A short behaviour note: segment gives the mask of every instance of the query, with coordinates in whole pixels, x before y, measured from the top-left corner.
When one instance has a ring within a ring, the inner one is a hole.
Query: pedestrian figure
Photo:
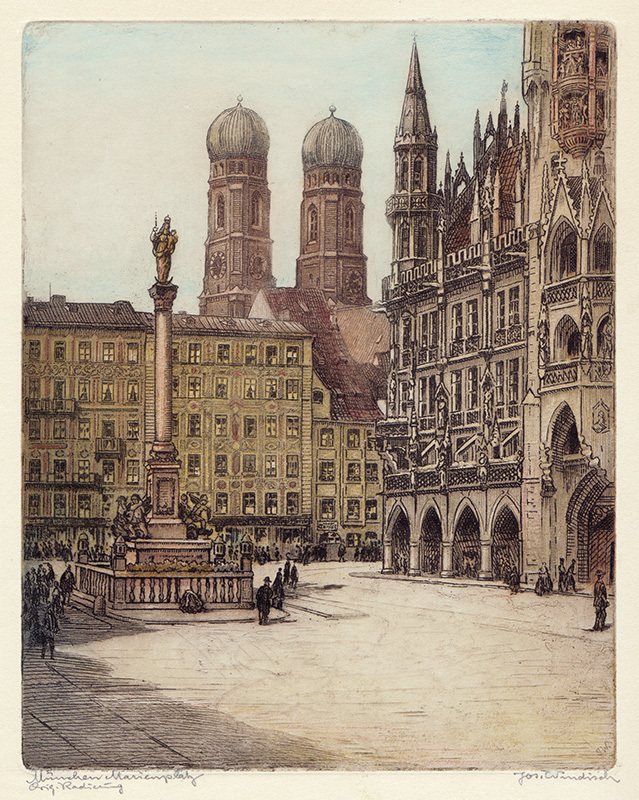
[[[340,543],[338,547],[338,561],[341,562],[345,562],[346,548],[342,540]]]
[[[543,575],[544,593],[552,593],[553,589],[553,582],[549,572],[548,566],[544,562],[543,567],[544,573]]]
[[[594,594],[593,605],[595,609],[595,621],[593,630],[598,631],[603,631],[605,627],[605,622],[607,614],[607,609],[609,605],[607,598],[607,592],[605,584],[603,580],[603,571],[597,569],[596,574],[596,581],[594,585]]]
[[[565,581],[565,591],[571,591],[576,592],[575,575],[575,559],[572,559],[571,563],[566,572]]]
[[[51,601],[52,605],[56,618],[60,618],[64,612],[64,605],[62,599],[62,595],[58,581],[54,581],[53,586],[51,593]]]
[[[356,546],[354,553],[354,561],[359,561],[360,557],[360,555],[359,546]]]
[[[279,610],[282,610],[284,595],[284,586],[283,581],[282,570],[280,567],[271,587],[272,593],[272,600],[273,606]]]
[[[291,564],[289,557],[287,556],[284,568],[283,577],[283,584],[287,586],[290,580]]]
[[[39,616],[39,635],[41,647],[41,658],[45,659],[45,653],[48,646],[51,658],[54,658],[55,635],[59,632],[59,627],[52,603],[49,603],[44,607],[42,617]]]
[[[271,562],[271,556],[269,547],[267,544],[266,551],[266,560],[267,562]]]
[[[566,570],[564,562],[564,558],[560,558],[558,568],[558,591],[561,593],[566,591]]]
[[[291,570],[290,577],[290,581],[292,589],[296,589],[298,582],[298,572],[296,564],[293,564]]]
[[[267,624],[272,602],[272,590],[270,584],[270,579],[267,575],[264,579],[263,585],[256,591],[256,604],[258,609],[259,623],[260,625]]]
[[[520,581],[521,577],[517,565],[511,562],[509,569],[508,576],[508,582],[510,589],[513,594],[518,592],[520,588]]]
[[[545,575],[542,567],[539,571],[537,580],[536,582],[534,592],[540,597],[545,594]]]
[[[275,549],[274,556],[275,561],[279,562],[281,559],[281,555],[279,550],[277,546]]]
[[[70,565],[68,565],[60,578],[60,587],[63,605],[65,605],[69,603],[71,595],[75,586],[75,577]]]

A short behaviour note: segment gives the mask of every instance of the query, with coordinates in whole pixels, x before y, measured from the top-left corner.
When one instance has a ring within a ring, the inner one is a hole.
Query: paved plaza
[[[607,768],[614,762],[614,628],[593,632],[592,596],[538,596],[529,590],[513,596],[503,587],[380,576],[378,563],[310,564],[300,569],[300,586],[285,602],[283,615],[266,626],[229,619],[223,623],[197,622],[151,625],[94,616],[76,607],[62,620],[55,660],[41,659],[37,647],[24,653],[24,758],[28,767],[191,766],[215,769],[428,769]],[[255,586],[269,573],[273,579],[277,565],[256,566]],[[607,621],[615,622],[613,602]]]

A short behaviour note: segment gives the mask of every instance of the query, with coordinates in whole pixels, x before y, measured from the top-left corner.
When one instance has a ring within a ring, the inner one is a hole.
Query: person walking
[[[256,591],[256,603],[258,611],[259,625],[267,625],[272,602],[272,590],[270,584],[270,578],[266,575],[262,586]]]
[[[60,587],[63,605],[67,605],[70,601],[71,595],[75,587],[75,577],[70,565],[68,565],[60,578]]]
[[[279,568],[272,585],[272,599],[273,607],[279,610],[282,610],[284,595],[284,587],[283,582],[282,569]]]
[[[575,568],[576,562],[573,558],[570,565],[567,569],[565,579],[565,591],[571,591],[576,592],[575,575]]]
[[[593,630],[602,632],[605,628],[605,622],[607,614],[607,609],[609,605],[607,598],[607,590],[603,578],[603,571],[597,569],[596,574],[596,581],[594,585],[594,593],[593,605],[595,609],[595,621]]]
[[[64,614],[64,605],[62,599],[62,595],[58,581],[53,581],[53,587],[51,593],[51,603],[55,614],[58,619]]]
[[[294,563],[291,568],[290,581],[292,589],[296,589],[298,582],[298,572],[296,564]]]
[[[47,647],[49,648],[50,658],[54,659],[55,636],[59,631],[58,621],[52,603],[49,602],[44,608],[42,617],[39,621],[39,630],[41,649],[41,658],[44,659]]]
[[[346,548],[343,541],[340,541],[340,543],[338,547],[338,561],[341,562],[345,562]]]
[[[286,561],[284,566],[283,577],[283,584],[287,586],[290,580],[291,567],[291,563],[289,558],[287,555]]]
[[[561,593],[565,592],[566,588],[566,570],[564,562],[564,558],[560,558],[558,568],[558,591]]]
[[[544,570],[543,579],[544,593],[548,594],[552,593],[553,589],[553,583],[547,564],[543,563],[543,572]]]

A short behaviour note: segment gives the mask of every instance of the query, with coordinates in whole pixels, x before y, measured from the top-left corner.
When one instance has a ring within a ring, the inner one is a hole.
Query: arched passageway
[[[514,565],[521,574],[520,563],[519,524],[515,515],[508,506],[503,506],[497,515],[493,525],[492,548],[492,561],[493,579],[505,581]]]
[[[432,506],[426,513],[422,525],[421,537],[422,543],[421,553],[422,561],[421,569],[424,574],[439,574],[441,567],[441,556],[442,528],[441,521],[437,512]]]
[[[453,548],[453,568],[456,575],[475,579],[479,578],[480,560],[480,532],[478,519],[470,507],[466,506],[460,516],[454,531]]]
[[[392,571],[395,573],[404,574],[408,574],[409,564],[410,536],[410,524],[403,510],[400,510],[391,528],[392,562]]]
[[[592,470],[583,477],[570,498],[566,515],[568,544],[573,554],[575,542],[578,578],[582,583],[595,581],[596,570],[601,569],[604,573],[604,579],[608,582],[614,581],[614,553],[615,549],[614,518],[614,487],[598,470]]]

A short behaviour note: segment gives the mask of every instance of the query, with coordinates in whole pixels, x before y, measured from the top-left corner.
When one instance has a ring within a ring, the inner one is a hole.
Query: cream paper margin
[[[639,224],[637,208],[639,119],[639,13],[636,2],[511,2],[449,0],[435,4],[410,0],[353,0],[348,4],[334,0],[300,2],[239,0],[210,3],[200,0],[183,3],[141,0],[51,0],[47,2],[22,1],[5,3],[0,15],[0,268],[2,272],[2,311],[0,449],[0,532],[0,677],[2,681],[2,736],[0,748],[0,797],[9,800],[35,795],[27,785],[31,774],[21,764],[20,701],[20,534],[21,458],[20,454],[21,266],[21,52],[23,27],[29,21],[216,21],[343,20],[390,21],[572,19],[606,20],[616,26],[619,60],[617,167],[617,422],[617,587],[616,610],[618,717],[617,765],[610,773],[618,780],[530,780],[520,786],[514,773],[467,772],[319,773],[205,773],[195,787],[159,784],[125,786],[124,797],[159,800],[201,797],[240,800],[248,797],[358,800],[448,798],[574,798],[639,798],[639,717],[637,661],[639,634],[636,569],[639,565],[639,536],[635,531],[639,487],[633,480],[639,473],[639,399],[633,367],[637,359],[639,291],[639,269],[632,251],[632,238]],[[78,790],[55,793],[71,800],[118,797],[116,790]]]

